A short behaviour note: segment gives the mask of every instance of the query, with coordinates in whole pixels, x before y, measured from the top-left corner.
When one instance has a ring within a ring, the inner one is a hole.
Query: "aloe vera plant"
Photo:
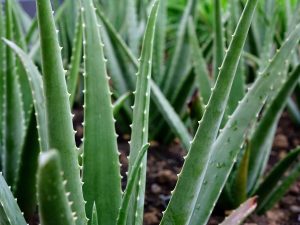
[[[265,181],[258,185],[258,179],[262,176],[270,149],[270,138],[274,133],[278,119],[288,99],[298,84],[300,72],[297,60],[292,65],[293,71],[289,73],[289,59],[296,56],[292,52],[297,47],[300,37],[300,26],[295,15],[293,29],[288,32],[286,39],[271,60],[266,60],[271,54],[263,55],[257,76],[246,93],[244,89],[245,83],[243,76],[246,57],[244,51],[250,51],[248,57],[256,60],[259,56],[249,50],[248,33],[250,29],[250,39],[256,40],[256,27],[252,20],[259,20],[255,14],[256,7],[261,5],[257,0],[248,0],[239,18],[239,6],[231,9],[234,16],[230,22],[232,36],[227,40],[223,22],[221,1],[215,0],[214,16],[213,63],[213,77],[206,66],[208,55],[199,39],[196,25],[198,5],[197,0],[189,0],[183,9],[174,49],[168,66],[164,65],[167,9],[167,1],[154,0],[147,20],[146,0],[139,4],[132,0],[123,8],[115,0],[96,3],[92,0],[66,1],[60,10],[65,10],[77,19],[64,18],[58,13],[53,15],[50,0],[37,0],[37,22],[33,21],[28,35],[29,42],[37,38],[38,42],[28,53],[20,27],[21,22],[15,10],[17,3],[12,0],[6,0],[5,12],[0,8],[0,28],[5,25],[6,30],[0,29],[0,35],[4,37],[0,45],[0,59],[6,69],[0,71],[1,81],[5,84],[0,91],[4,103],[1,107],[3,122],[0,145],[3,158],[1,162],[4,174],[0,176],[0,223],[25,225],[37,202],[41,224],[74,225],[99,224],[143,225],[147,154],[150,125],[161,114],[166,120],[156,124],[159,129],[153,137],[167,130],[166,123],[181,141],[188,153],[171,198],[160,224],[175,224],[202,225],[206,224],[220,196],[236,207],[246,200],[223,224],[238,224],[257,207],[259,213],[267,210],[282,196],[289,186],[299,175],[299,166],[295,163],[299,148],[292,152],[270,172]],[[119,118],[132,120],[127,182],[125,189],[121,190],[120,166],[114,115]],[[76,148],[72,123],[72,108],[80,90],[82,90],[84,115],[82,147]],[[196,89],[200,111],[196,118],[200,121],[194,136],[189,133],[187,110],[184,106],[185,102]],[[30,176],[27,190],[21,190],[26,175]],[[230,187],[239,184],[235,199],[231,199],[234,193]],[[271,194],[264,191],[271,182],[273,186]],[[34,48],[39,45],[41,49],[40,59]],[[248,144],[246,150],[239,148],[246,140]],[[30,203],[24,205],[28,194],[32,197]],[[30,210],[25,211],[25,219],[21,212],[30,204]],[[260,197],[256,206],[256,197],[245,200],[255,194]],[[149,107],[153,102],[155,107],[152,115]],[[39,30],[36,36],[33,28],[38,25]],[[166,140],[171,140],[173,135],[164,135]],[[131,113],[128,102],[134,102]],[[265,36],[267,45],[272,37]],[[127,93],[134,90],[133,98]],[[115,8],[121,14],[112,13]],[[258,114],[262,115],[261,120],[256,119]],[[14,196],[19,197],[18,203],[14,200]],[[257,158],[262,163],[256,164]],[[228,44],[227,50],[222,49]],[[114,98],[120,99],[113,103]],[[12,185],[12,191],[7,186]],[[33,162],[30,166],[27,161]]]

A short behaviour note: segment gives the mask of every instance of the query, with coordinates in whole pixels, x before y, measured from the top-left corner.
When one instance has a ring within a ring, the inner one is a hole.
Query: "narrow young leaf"
[[[214,65],[214,69],[213,73],[216,80],[219,73],[219,68],[221,65],[223,60],[224,54],[224,36],[222,19],[221,6],[221,0],[214,0],[213,9],[214,7],[213,13],[214,11],[214,55],[213,53],[214,59],[213,63]]]
[[[68,80],[67,79],[68,92],[71,94],[70,99],[70,105],[72,109],[72,107],[74,103],[77,87],[79,78],[79,72],[81,63],[82,53],[82,43],[83,35],[81,17],[82,16],[78,15],[76,29],[75,36],[73,42],[73,47],[72,51],[71,62],[69,68],[69,69],[66,75]]]
[[[44,90],[46,101],[46,107],[48,123],[49,147],[50,148],[58,149],[61,159],[63,160],[62,169],[64,173],[64,179],[67,180],[66,191],[71,193],[70,195],[70,199],[73,203],[72,208],[78,218],[75,223],[78,225],[86,224],[85,211],[83,203],[84,201],[82,191],[80,176],[80,171],[78,163],[73,128],[72,124],[71,111],[68,96],[64,70],[60,51],[61,51],[58,40],[57,33],[52,13],[52,9],[50,0],[37,0],[37,13],[39,26],[41,47],[42,58],[43,80]]]
[[[275,167],[270,173],[266,179],[266,181],[271,181],[275,186],[272,187],[272,191],[270,189],[266,196],[262,195],[262,199],[259,203],[259,207],[257,210],[259,214],[265,213],[265,212],[273,207],[277,201],[279,201],[288,190],[291,186],[292,184],[296,182],[300,175],[300,164],[296,162],[293,168],[288,173],[285,177],[284,177],[276,184],[273,179],[275,178],[275,182],[278,179],[276,174],[276,179],[274,175],[277,171],[279,176],[284,174],[282,173],[286,172],[286,170],[288,165],[287,164],[291,165],[292,163],[296,161],[296,159],[295,159],[299,154],[300,148],[298,147],[297,149],[292,151],[289,155],[275,166]],[[265,182],[264,187],[270,187],[272,186],[267,186]]]
[[[101,37],[95,10],[92,0],[83,0],[81,4],[83,34],[84,58],[84,133],[83,178],[83,187],[84,197],[87,202],[85,207],[87,215],[91,222],[93,211],[93,204],[95,203],[97,211],[98,220],[99,224],[114,224],[116,220],[121,201],[121,184],[119,160],[113,114],[113,110],[109,85],[109,78],[106,71],[106,67]]]
[[[129,177],[128,180],[127,184],[123,197],[121,206],[119,212],[117,221],[117,225],[126,225],[126,220],[129,213],[129,207],[130,199],[134,193],[134,189],[140,173],[141,165],[145,155],[150,145],[146,144],[147,145],[144,145],[140,151],[132,168],[132,172]]]
[[[157,14],[160,1],[156,0],[152,8],[148,21],[144,37],[141,54],[140,62],[137,77],[135,99],[133,109],[133,118],[130,148],[129,169],[129,177],[133,170],[133,166],[138,156],[140,150],[148,141],[148,124],[149,116],[150,94],[150,86],[152,63],[152,58],[154,37]],[[131,210],[128,216],[128,224],[137,225],[141,224],[143,219],[144,199],[146,175],[146,154],[143,159],[140,171],[139,184],[134,190],[134,194],[131,199],[129,208],[130,207],[136,210]]]

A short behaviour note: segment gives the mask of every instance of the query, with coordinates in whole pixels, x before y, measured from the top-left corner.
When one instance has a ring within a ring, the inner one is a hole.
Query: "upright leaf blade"
[[[101,38],[95,10],[94,11],[93,1],[89,0],[81,1],[84,38],[84,62],[85,66],[84,79],[85,83],[84,98],[84,137],[83,176],[84,186],[83,184],[84,197],[87,202],[86,207],[87,216],[91,222],[93,211],[92,213],[94,202],[97,210],[98,224],[114,224],[116,220],[121,201],[121,182],[119,161],[115,128],[114,124],[113,111],[111,100],[111,92],[110,92],[103,50],[103,46]]]
[[[148,141],[148,125],[149,115],[150,93],[150,86],[152,63],[152,58],[154,37],[156,21],[159,3],[160,2],[156,0],[153,5],[152,10],[149,17],[143,42],[141,55],[139,67],[137,75],[137,79],[135,96],[135,100],[133,108],[133,117],[131,138],[130,147],[129,170],[129,177],[132,172],[133,166],[138,156],[140,150]],[[139,180],[140,185],[137,186],[134,191],[135,192],[131,199],[130,206],[132,210],[128,216],[128,223],[133,225],[137,225],[142,224],[144,204],[144,199],[146,175],[146,154],[143,159],[140,171],[140,175]]]
[[[73,129],[72,124],[71,111],[69,102],[65,77],[57,34],[53,17],[52,12],[51,4],[50,0],[37,0],[37,13],[39,26],[42,58],[43,80],[44,89],[46,101],[46,107],[48,123],[49,147],[58,150],[63,161],[62,167],[64,174],[64,178],[67,180],[66,189],[70,193],[70,200],[74,202],[71,209],[75,212],[78,219],[75,224],[79,225],[86,224],[85,211],[83,203],[84,202],[81,188],[80,172],[78,163]]]

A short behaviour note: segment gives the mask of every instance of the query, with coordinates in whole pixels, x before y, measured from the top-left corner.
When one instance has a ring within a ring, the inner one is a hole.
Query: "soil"
[[[183,164],[183,157],[185,153],[176,140],[169,146],[162,146],[152,141],[148,154],[147,175],[146,192],[144,221],[144,225],[158,225],[162,216],[162,211],[164,211],[170,199],[171,193],[175,186],[177,179],[177,175],[180,171]],[[254,214],[249,217],[244,224],[247,225],[300,225],[300,178],[290,189],[283,199],[271,210],[264,215],[260,216]],[[280,119],[279,126],[277,130],[269,163],[269,168],[273,166],[278,160],[284,157],[289,150],[293,149],[300,144],[300,127],[298,127],[292,122],[287,113],[284,113]],[[127,158],[129,146],[127,140],[129,135],[122,135],[119,141],[119,149],[121,153],[120,159],[122,166],[121,172],[124,178],[122,182],[123,189],[126,184]],[[78,145],[82,136],[82,129],[81,125],[82,117],[82,110],[75,111],[75,128],[78,132],[76,137]],[[226,213],[217,211],[213,213],[209,223],[211,225],[219,224],[224,218]]]

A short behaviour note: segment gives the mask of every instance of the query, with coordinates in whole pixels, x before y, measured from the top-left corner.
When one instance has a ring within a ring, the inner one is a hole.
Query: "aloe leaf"
[[[73,42],[73,46],[71,60],[69,67],[69,69],[66,75],[67,76],[67,80],[68,92],[71,94],[70,99],[70,104],[72,109],[72,105],[73,106],[75,98],[79,76],[82,53],[82,38],[83,40],[81,17],[78,15],[76,28],[75,35]]]
[[[91,225],[98,225],[98,220],[97,211],[95,203],[94,203],[93,207],[93,211]]]
[[[22,62],[24,67],[26,68],[27,75],[27,79],[29,80],[31,87],[31,93],[32,93],[35,110],[35,114],[37,121],[37,126],[39,134],[39,138],[40,146],[41,151],[45,151],[49,149],[48,146],[48,136],[47,125],[46,110],[44,92],[42,78],[37,68],[31,60],[29,56],[20,48],[12,42],[8,40],[4,39],[4,42],[15,52]]]
[[[127,100],[128,100],[131,95],[131,93],[127,92],[129,93],[126,93],[119,97],[113,104],[113,113],[114,117],[117,116],[117,115],[121,109],[123,106],[124,108],[124,105],[126,101]]]
[[[188,20],[191,15],[193,16],[194,11],[197,7],[197,0],[188,0],[187,4],[182,17],[180,23],[176,36],[176,40],[175,49],[171,59],[170,64],[162,82],[163,91],[169,99],[172,95],[173,87],[176,87],[176,83],[181,77],[184,72],[186,67],[189,63],[189,55],[190,48],[188,44],[187,46],[185,41],[187,37]]]
[[[39,158],[39,165],[37,177],[37,187],[38,195],[39,209],[41,224],[46,225],[75,225],[76,217],[72,213],[71,208],[72,202],[69,202],[68,198],[69,194],[65,191],[65,183],[63,182],[61,166],[60,165],[60,158],[58,152],[55,150],[51,150],[41,154]]]
[[[27,224],[24,218],[12,193],[9,187],[3,177],[1,172],[0,177],[0,209],[1,207],[0,214],[0,218],[1,216],[0,222],[2,222],[1,219],[6,220],[6,223],[7,221],[9,225],[27,225]],[[5,216],[1,214],[4,212]]]
[[[6,55],[7,59],[6,68],[6,74],[4,80],[4,90],[5,94],[4,117],[3,144],[4,148],[3,153],[3,170],[5,178],[8,184],[12,186],[14,190],[17,175],[19,170],[20,156],[24,139],[25,133],[25,121],[24,114],[22,106],[23,106],[21,93],[19,79],[19,75],[16,70],[16,60],[12,51],[10,48],[6,48]],[[13,39],[13,22],[12,5],[11,0],[7,0],[6,3],[6,37],[9,39]]]
[[[22,105],[24,113],[25,119],[25,126],[27,127],[29,122],[32,110],[32,97],[30,93],[30,88],[29,83],[26,76],[26,72],[21,62],[17,59],[16,62],[17,71],[19,75],[19,79],[20,87],[22,95]],[[19,18],[17,14],[18,12],[16,8],[13,8],[12,12],[13,20],[13,25],[14,31],[13,29],[14,36],[13,40],[14,39],[17,45],[21,46],[21,47],[25,52],[27,51],[27,47],[25,42],[25,38],[23,32]]]
[[[140,37],[138,30],[138,19],[136,5],[136,1],[134,0],[128,0],[127,3],[127,9],[126,24],[128,28],[128,38],[129,46],[133,53],[136,55],[138,54],[139,42]]]
[[[213,13],[214,11],[214,62],[213,60],[214,68],[213,74],[216,79],[219,72],[219,68],[221,65],[223,60],[224,54],[224,48],[225,50],[224,43],[224,36],[222,18],[221,5],[221,1],[219,0],[214,0],[213,9],[214,7]]]
[[[172,129],[174,133],[178,136],[186,149],[189,149],[190,142],[191,138],[184,124],[169,102],[160,89],[152,79],[151,81],[151,92],[152,90],[151,98],[164,118]],[[135,68],[138,68],[138,61],[127,46],[126,44],[115,30],[111,23],[107,19],[102,11],[98,9],[98,15],[101,19],[106,27],[108,32],[115,43],[119,46],[127,57],[129,61],[133,64]]]
[[[72,208],[78,218],[76,221],[76,225],[86,224],[85,211],[83,203],[83,196],[81,188],[80,171],[78,163],[73,129],[72,124],[71,111],[68,96],[64,70],[60,53],[60,49],[56,30],[52,13],[51,5],[49,0],[37,0],[37,12],[39,25],[41,46],[42,58],[43,80],[44,92],[46,100],[46,107],[48,123],[49,148],[59,149],[60,156],[63,161],[62,167],[64,174],[64,179],[67,180],[66,188],[67,192],[70,192],[70,199],[73,203]]]
[[[276,189],[280,181],[283,177],[286,172],[297,159],[297,158],[300,153],[300,148],[296,148],[298,149],[293,150],[283,159],[278,162],[272,169],[264,179],[263,181],[255,192],[256,195],[259,196],[259,206],[258,210],[260,213],[266,211],[265,205],[272,196],[273,191]]]
[[[162,1],[161,1],[158,13],[156,29],[155,34],[154,44],[153,59],[153,69],[152,67],[153,73],[153,80],[160,84],[162,77],[164,74],[165,66],[164,68],[165,48],[166,39],[167,21],[167,6],[168,0],[164,0]]]
[[[253,135],[250,140],[250,144],[251,152],[250,156],[248,178],[248,182],[249,192],[253,194],[253,190],[257,186],[259,178],[263,173],[265,169],[270,153],[272,145],[272,141],[274,138],[275,133],[278,122],[286,104],[287,100],[292,93],[297,84],[300,74],[300,66],[298,66],[288,78],[284,85],[279,92],[271,104],[267,109],[259,123]]]
[[[94,201],[96,205],[99,224],[114,224],[117,218],[119,208],[121,201],[121,183],[117,144],[113,113],[113,109],[111,101],[111,94],[108,82],[109,78],[106,72],[106,68],[102,43],[95,10],[92,1],[81,1],[82,6],[81,10],[82,14],[84,37],[84,62],[85,66],[84,77],[85,84],[84,91],[84,133],[83,178],[83,187],[84,197],[87,202],[86,207],[87,217],[91,220]]]
[[[253,197],[249,199],[242,204],[229,215],[220,225],[237,225],[241,224],[246,217],[247,217],[256,209],[257,205],[257,197]]]
[[[299,163],[294,163],[297,159],[297,157],[300,153],[300,147],[290,152],[285,158],[275,165],[275,166],[268,175],[257,191],[257,192],[261,197],[259,200],[259,206],[257,210],[259,214],[265,213],[268,210],[274,206],[276,202],[280,200],[294,182],[299,178],[300,172],[300,168]],[[292,164],[296,165],[284,176],[284,174],[288,169]],[[261,188],[268,188],[268,192],[267,192]],[[269,184],[265,183],[269,181]]]
[[[197,201],[190,224],[188,225],[201,224],[205,224],[224,186],[237,157],[240,147],[244,140],[244,136],[248,130],[252,121],[254,121],[256,116],[260,111],[264,104],[265,100],[271,92],[270,86],[281,81],[282,74],[278,72],[284,63],[284,59],[288,58],[288,57],[298,42],[300,37],[300,25],[298,25],[291,35],[286,41],[279,52],[275,56],[263,74],[258,78],[240,103],[239,105],[216,140],[212,148],[211,157],[205,169],[205,175],[203,178],[203,184],[199,192]],[[206,204],[202,204],[204,201]]]
[[[144,36],[139,67],[137,74],[137,79],[135,95],[135,99],[133,107],[133,117],[131,138],[130,145],[129,170],[129,176],[131,175],[134,163],[138,156],[140,150],[148,141],[148,124],[149,116],[150,94],[150,87],[152,63],[152,58],[154,37],[156,21],[159,3],[160,2],[156,0],[152,8],[147,24],[146,30]],[[139,184],[135,189],[130,202],[130,208],[133,208],[128,216],[128,223],[137,225],[142,223],[143,216],[146,173],[146,154],[143,158],[142,165],[140,171]]]
[[[38,139],[38,134],[36,126],[36,119],[33,111],[31,116],[27,130],[23,149],[22,153],[21,158],[20,168],[18,178],[16,185],[15,196],[17,199],[18,204],[20,208],[24,214],[24,216],[28,221],[33,216],[36,209],[37,200],[36,195],[36,176],[38,160],[38,156],[40,152],[39,144]]]
[[[194,66],[197,79],[197,85],[199,89],[200,95],[203,98],[204,104],[207,104],[210,96],[211,94],[211,89],[212,83],[209,77],[209,73],[207,69],[205,60],[203,56],[201,48],[199,46],[196,31],[192,20],[190,18],[189,23],[189,34],[191,45],[193,49],[192,54],[193,64]]]
[[[190,147],[190,143],[192,139],[187,129],[176,112],[172,106],[165,97],[157,85],[152,81],[151,82],[152,100],[156,105],[158,109],[168,123],[175,135],[180,138],[181,141],[184,148],[188,150]]]
[[[207,165],[209,159],[213,144],[217,135],[218,131],[225,109],[236,70],[239,60],[247,35],[248,30],[250,26],[252,18],[257,2],[256,0],[250,0],[247,3],[239,23],[237,27],[227,53],[226,54],[218,76],[217,81],[199,126],[196,134],[192,143],[188,154],[171,199],[162,219],[161,224],[164,225],[176,222],[177,225],[186,224],[193,221],[190,220],[194,210],[197,206],[196,203],[199,190],[203,187],[205,174]],[[202,221],[196,224],[204,224],[206,221],[210,213],[205,210],[205,214],[201,216]],[[207,207],[209,212],[211,208]]]
[[[0,98],[2,103],[0,105],[0,121],[3,121],[4,107],[5,98],[4,91],[4,79],[6,74],[5,71],[6,58],[5,53],[6,50],[4,45],[2,41],[0,41]],[[5,32],[4,15],[2,4],[0,4],[0,38],[4,37],[5,36]],[[2,171],[2,164],[3,146],[3,128],[4,123],[2,122],[0,122],[0,168]]]
[[[126,225],[126,220],[129,213],[129,207],[130,199],[134,193],[134,189],[136,184],[141,167],[142,162],[147,151],[150,145],[146,143],[142,148],[138,154],[137,158],[132,167],[132,172],[129,177],[128,180],[124,193],[121,206],[119,212],[117,221],[117,225]]]

